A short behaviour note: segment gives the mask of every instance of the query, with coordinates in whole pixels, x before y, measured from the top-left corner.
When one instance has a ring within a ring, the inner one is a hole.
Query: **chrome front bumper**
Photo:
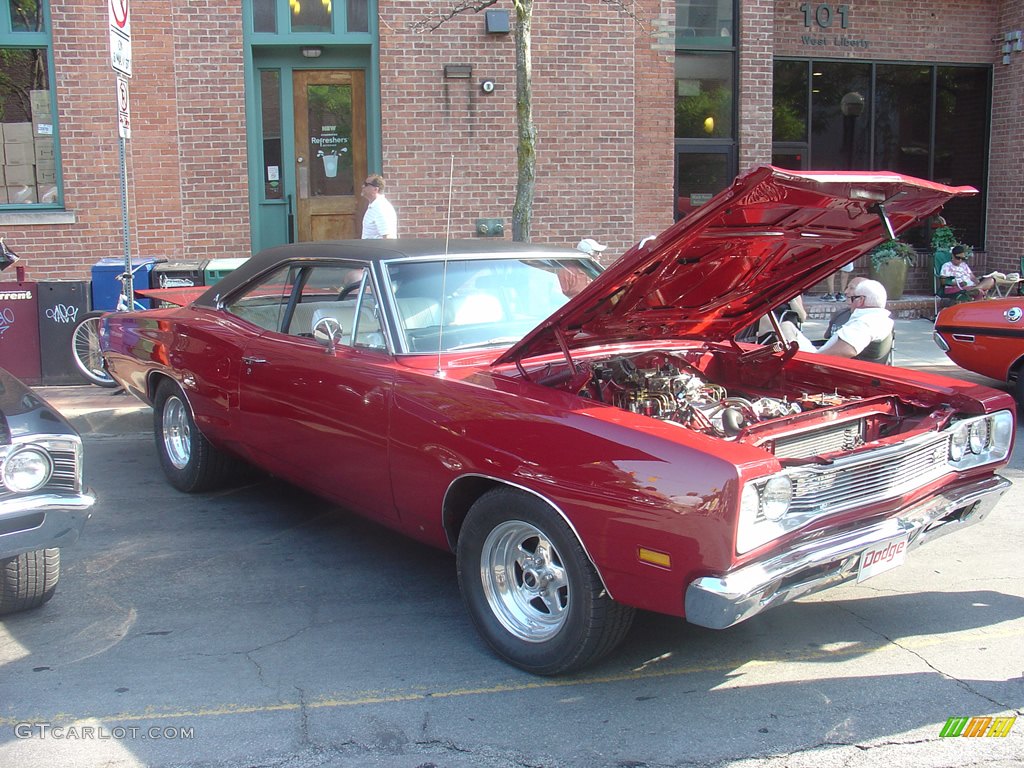
[[[41,549],[62,547],[75,543],[91,514],[89,510],[95,502],[95,496],[89,491],[76,494],[41,494],[4,499],[0,504],[0,559],[11,557],[22,553]]]
[[[896,516],[861,527],[814,538],[785,553],[745,565],[724,575],[701,577],[688,585],[685,595],[685,616],[689,622],[709,628],[724,629],[768,609],[848,580],[856,576],[861,556],[866,550],[895,537],[908,536],[908,551],[937,538],[985,519],[1011,483],[998,474],[949,490],[905,510]]]

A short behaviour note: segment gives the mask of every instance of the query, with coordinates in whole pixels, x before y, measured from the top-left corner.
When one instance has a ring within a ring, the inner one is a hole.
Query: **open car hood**
[[[889,238],[878,207],[880,203],[896,235],[937,210],[953,196],[977,194],[972,187],[951,187],[890,172],[799,172],[764,166],[736,179],[732,185],[659,236],[634,246],[575,297],[498,358],[495,365],[576,347],[649,339],[688,338],[716,341],[730,339],[775,307],[797,295]]]

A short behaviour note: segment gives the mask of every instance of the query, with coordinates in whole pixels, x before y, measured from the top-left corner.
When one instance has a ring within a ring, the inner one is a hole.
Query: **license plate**
[[[859,567],[857,581],[861,582],[869,578],[901,565],[905,562],[908,540],[908,536],[901,536],[880,543],[866,550],[862,554]]]

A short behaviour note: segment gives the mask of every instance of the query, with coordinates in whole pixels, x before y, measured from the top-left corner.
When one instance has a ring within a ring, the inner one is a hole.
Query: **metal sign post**
[[[123,287],[125,299],[129,310],[134,307],[134,286],[130,242],[126,156],[126,143],[130,138],[130,121],[128,79],[132,76],[131,32],[129,0],[107,0],[108,7],[109,29],[112,68],[119,73],[117,80],[118,126],[119,140],[121,208],[122,212],[122,234],[124,254],[124,271],[126,276]]]

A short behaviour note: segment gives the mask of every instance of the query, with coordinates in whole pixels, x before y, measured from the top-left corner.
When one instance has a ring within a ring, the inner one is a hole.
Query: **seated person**
[[[871,343],[885,341],[893,333],[894,323],[885,307],[887,297],[883,284],[873,280],[862,280],[852,289],[848,286],[846,296],[852,307],[850,318],[827,339],[819,348],[790,322],[780,324],[786,342],[796,341],[801,351],[825,354],[848,358],[858,357]]]
[[[955,246],[952,250],[952,257],[950,261],[943,265],[940,271],[940,277],[949,278],[952,284],[946,286],[946,293],[956,293],[961,290],[966,291],[974,298],[985,298],[987,294],[995,285],[995,280],[991,277],[985,277],[978,281],[967,262],[968,248],[962,244]]]

